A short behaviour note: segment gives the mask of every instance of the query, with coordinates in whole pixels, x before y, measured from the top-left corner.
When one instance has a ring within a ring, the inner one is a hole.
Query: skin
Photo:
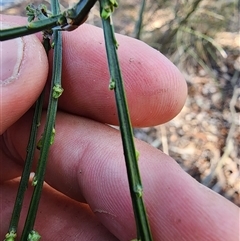
[[[63,84],[64,92],[59,102],[59,109],[57,117],[55,142],[50,151],[45,184],[39,208],[35,229],[41,233],[43,240],[130,240],[136,237],[136,233],[129,192],[122,148],[119,132],[103,123],[117,124],[117,119],[113,92],[108,90],[109,77],[106,60],[102,30],[85,24],[75,31],[63,34]],[[136,139],[136,146],[140,154],[139,164],[144,190],[144,198],[154,240],[183,241],[235,241],[239,240],[239,208],[224,198],[198,183],[180,168],[174,160],[160,151]],[[23,168],[32,114],[31,106],[37,98],[47,80],[48,69],[51,73],[51,58],[47,59],[38,37],[31,36],[22,38],[25,44],[23,60],[20,67],[18,78],[10,84],[0,87],[0,129],[1,133],[0,158],[0,239],[3,239],[7,230],[22,168]],[[181,74],[175,66],[161,54],[140,41],[118,35],[119,49],[119,57],[122,67],[132,124],[139,127],[156,125],[169,121],[179,112],[184,104],[187,94],[186,84]],[[25,19],[1,15],[2,22],[23,24]],[[25,216],[32,188],[28,188],[23,208],[23,216]],[[18,230],[21,231],[24,221],[21,217]],[[45,115],[45,111],[42,122],[43,127]]]

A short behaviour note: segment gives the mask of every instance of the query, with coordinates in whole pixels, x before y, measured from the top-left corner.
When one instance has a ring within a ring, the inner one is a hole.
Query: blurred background
[[[198,181],[240,206],[240,176],[239,172],[240,160],[240,31],[240,0],[234,0],[174,0],[170,1],[164,0],[132,0],[126,1],[118,0],[120,6],[116,9],[113,20],[116,32],[140,39],[163,53],[179,68],[184,75],[188,85],[189,96],[181,113],[170,122],[159,126],[133,130],[136,137],[145,141],[173,157],[181,167]],[[0,1],[1,13],[25,16],[25,8],[28,3],[42,3],[49,5],[47,1],[9,0]],[[88,19],[88,23],[102,27],[97,5],[91,12]],[[60,1],[65,8],[73,5],[74,1]]]

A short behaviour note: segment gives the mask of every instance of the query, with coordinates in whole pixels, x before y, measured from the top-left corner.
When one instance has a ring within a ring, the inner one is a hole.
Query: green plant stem
[[[39,21],[30,22],[28,25],[14,28],[0,30],[0,41],[3,41],[35,33],[43,30],[50,29],[55,27],[59,27],[58,30],[66,30],[70,31],[75,29],[76,28],[83,23],[85,19],[86,19],[89,12],[96,2],[96,0],[80,0],[74,7],[65,11],[61,14],[54,14],[50,17],[45,19],[37,20]]]
[[[111,79],[110,86],[114,89],[120,127],[126,164],[128,178],[130,191],[136,223],[137,229],[137,236],[138,240],[147,241],[151,241],[152,239],[151,233],[146,213],[142,195],[143,195],[142,185],[137,161],[138,157],[135,148],[133,139],[132,128],[130,121],[123,83],[116,50],[117,46],[116,40],[114,34],[114,30],[112,25],[111,16],[107,17],[103,17],[103,12],[106,5],[107,0],[100,0],[100,10],[101,14],[105,40],[108,63]]]
[[[36,172],[34,178],[34,183],[35,187],[33,193],[27,217],[21,240],[25,241],[29,233],[33,228],[40,199],[42,189],[44,181],[44,178],[49,150],[52,143],[54,126],[55,125],[55,121],[57,109],[58,99],[53,97],[54,92],[53,88],[57,83],[60,84],[61,76],[61,64],[56,59],[56,55],[61,54],[61,48],[62,48],[60,32],[54,32],[55,49],[54,54],[55,59],[54,63],[59,64],[52,69],[54,74],[52,78],[53,80],[53,84],[51,90],[49,108],[48,106],[47,118],[44,133],[42,139],[42,144],[40,152],[40,156]]]
[[[35,152],[36,148],[38,127],[40,126],[40,122],[42,111],[42,110],[45,88],[44,89],[35,104],[35,108],[34,111],[32,124],[30,132],[30,135],[27,148],[27,153],[24,166],[22,173],[16,198],[9,226],[8,233],[6,237],[10,234],[13,236],[16,234],[20,216],[21,211],[25,192],[28,186],[28,183]],[[47,55],[49,51],[49,49],[50,42],[49,38],[47,38],[43,40],[43,45]]]
[[[8,231],[10,233],[16,233],[17,231],[18,224],[22,207],[25,192],[27,188],[31,169],[34,156],[34,154],[36,147],[37,132],[40,121],[42,110],[43,99],[44,95],[44,91],[43,91],[38,99],[36,103],[35,108],[32,125],[27,150],[27,154],[23,171],[21,177],[18,190],[12,215]]]
[[[33,182],[34,186],[34,189],[32,197],[27,216],[21,239],[22,241],[26,241],[30,233],[32,233],[35,221],[39,203],[43,186],[45,173],[46,169],[47,160],[51,144],[52,144],[55,132],[54,125],[55,127],[55,121],[57,110],[58,98],[60,94],[56,95],[56,87],[61,90],[61,83],[62,61],[62,44],[61,33],[57,31],[54,31],[54,41],[55,45],[53,61],[53,72],[50,97],[49,98],[49,104],[47,114],[46,122],[44,132],[42,139],[42,145],[40,151],[40,155],[38,164],[34,178]],[[60,6],[54,2],[53,5],[53,13],[57,12]]]
[[[38,32],[49,28],[50,29],[59,25],[58,20],[59,22],[59,17],[62,15],[58,15],[50,18],[33,22],[29,23],[28,25],[14,28],[0,30],[0,41],[3,41],[15,38],[20,37],[27,35],[33,34]]]
[[[135,25],[134,34],[135,38],[140,39],[141,31],[142,30],[143,16],[146,3],[146,0],[142,0],[142,1],[139,12],[138,17],[138,19]]]

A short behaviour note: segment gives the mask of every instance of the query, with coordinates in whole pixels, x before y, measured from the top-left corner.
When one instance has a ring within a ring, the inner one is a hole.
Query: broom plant
[[[35,109],[26,157],[25,163],[8,231],[5,237],[5,241],[11,241],[15,240],[25,191],[27,187],[30,175],[34,155],[36,148],[40,149],[40,154],[35,175],[32,180],[32,184],[34,188],[25,223],[20,240],[39,240],[41,236],[34,230],[34,226],[41,194],[50,146],[54,143],[54,137],[57,132],[55,129],[55,120],[57,112],[58,99],[61,95],[63,91],[61,84],[62,60],[62,44],[61,31],[71,31],[75,29],[85,21],[90,10],[96,2],[96,0],[80,0],[74,7],[64,11],[61,14],[58,0],[51,0],[51,14],[43,4],[37,7],[29,4],[26,8],[29,23],[25,26],[1,30],[0,35],[0,41],[3,41],[43,31],[43,45],[48,53],[50,46],[54,46],[53,71],[51,82],[50,94],[45,127],[41,139],[37,143],[37,134],[41,116],[43,97],[44,93],[41,94],[35,105]],[[109,89],[114,90],[116,103],[125,159],[130,192],[136,224],[137,235],[136,240],[147,241],[153,241],[143,200],[143,190],[137,162],[139,155],[135,148],[132,131],[123,82],[117,55],[118,44],[114,34],[111,15],[118,3],[114,0],[99,0],[100,4],[100,15],[102,20],[110,77]],[[49,42],[52,38],[52,43]]]

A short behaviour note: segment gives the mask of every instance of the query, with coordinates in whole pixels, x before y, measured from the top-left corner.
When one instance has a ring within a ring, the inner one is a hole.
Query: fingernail
[[[24,45],[22,38],[17,38],[15,39],[1,42],[0,45],[0,61],[1,65],[0,72],[0,85],[6,85],[12,82],[18,78],[20,68],[23,57],[23,53]],[[3,29],[4,28],[8,28],[13,27],[8,25],[2,24]]]

